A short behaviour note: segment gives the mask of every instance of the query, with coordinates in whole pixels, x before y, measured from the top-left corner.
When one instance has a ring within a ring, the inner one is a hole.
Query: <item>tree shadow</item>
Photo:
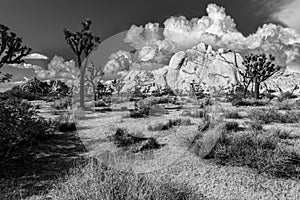
[[[58,177],[62,176],[72,168],[80,164],[84,164],[86,160],[83,156],[84,152],[88,151],[76,133],[72,132],[67,133],[46,135],[41,140],[37,141],[31,149],[29,154],[23,155],[20,152],[28,151],[28,149],[17,149],[15,153],[11,156],[9,160],[1,161],[0,159],[0,199],[21,199],[29,196],[36,195],[45,194]]]

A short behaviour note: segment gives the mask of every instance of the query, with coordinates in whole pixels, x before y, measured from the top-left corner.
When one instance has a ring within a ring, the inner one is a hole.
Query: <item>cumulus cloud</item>
[[[200,18],[194,18],[190,20],[183,16],[171,17],[164,22],[164,28],[159,28],[158,23],[149,23],[144,26],[137,26],[133,25],[128,32],[124,41],[128,43],[137,49],[138,60],[144,62],[161,60],[165,55],[160,52],[168,52],[175,53],[179,51],[188,49],[202,42],[211,45],[214,49],[223,48],[227,48],[245,55],[249,53],[266,53],[273,54],[276,58],[276,63],[283,66],[300,65],[299,47],[300,45],[300,34],[297,30],[289,28],[285,28],[279,25],[271,24],[267,24],[259,27],[257,31],[249,36],[245,36],[237,30],[237,26],[232,18],[226,14],[225,9],[215,4],[209,4],[206,9],[207,15]],[[124,58],[120,54],[115,54],[119,56],[113,56],[107,64],[112,71],[128,69],[130,64],[129,60]],[[278,6],[283,4],[275,4]],[[159,60],[155,58],[160,57]]]
[[[130,44],[137,49],[139,49],[145,46],[156,42],[162,39],[163,39],[162,29],[160,28],[158,23],[149,23],[144,26],[146,27],[133,25],[132,26],[127,33],[127,34],[124,40],[125,42]]]
[[[36,71],[37,75],[38,78],[45,79],[57,79],[62,80],[67,83],[67,84],[72,85],[75,80],[77,79],[79,71],[78,70],[75,66],[75,62],[73,60],[67,61],[65,61],[63,57],[55,55],[52,59],[48,65],[48,68],[49,69]]]
[[[279,11],[274,13],[272,17],[284,23],[290,27],[297,29],[299,32],[300,30],[300,21],[299,23],[300,15],[300,11],[299,13],[300,7],[300,0],[290,0],[292,1],[287,1],[287,3],[285,5],[280,7]]]
[[[40,66],[27,63],[22,63],[18,64],[9,64],[10,67],[18,68],[23,69],[32,69],[36,71],[38,71],[42,70],[42,67]]]
[[[117,52],[112,54],[109,58],[109,60],[104,67],[104,73],[107,74],[114,74],[120,71],[128,70],[130,65],[132,62],[132,54],[129,52],[124,50],[120,50]]]
[[[46,56],[38,53],[33,53],[31,54],[30,54],[24,57],[24,59],[38,59],[46,60],[50,59]]]

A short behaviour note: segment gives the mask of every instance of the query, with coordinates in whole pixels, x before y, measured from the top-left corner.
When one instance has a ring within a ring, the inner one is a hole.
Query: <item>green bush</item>
[[[72,105],[72,99],[69,97],[64,97],[64,98],[53,101],[55,102],[51,104],[51,107],[54,109],[61,110],[66,109],[70,106]]]
[[[299,116],[296,114],[292,112],[288,112],[282,113],[273,109],[254,109],[250,111],[249,115],[250,119],[255,120],[253,121],[261,122],[265,124],[274,123],[297,123],[299,120]]]
[[[5,157],[9,156],[19,145],[26,146],[31,145],[36,140],[43,137],[44,135],[48,133],[50,125],[44,118],[38,117],[36,112],[34,108],[29,104],[25,102],[18,104],[7,104],[3,102],[0,102],[0,144],[2,152],[0,154]]]
[[[56,129],[61,132],[67,132],[76,131],[76,125],[75,121],[70,118],[70,116],[67,116],[61,115],[53,121],[52,122],[52,123],[55,128]]]
[[[239,113],[238,111],[226,111],[225,114],[225,118],[234,119],[239,119],[243,118]]]
[[[162,123],[162,122],[156,124],[150,125],[148,126],[148,130],[152,131],[156,131],[167,130],[175,126],[188,126],[192,124],[190,119],[186,119],[180,118],[178,119],[170,119],[166,122]]]
[[[260,173],[265,173],[276,177],[285,178],[300,178],[299,165],[300,155],[292,151],[288,151],[279,147],[277,138],[272,136],[274,135],[254,132],[248,132],[241,134],[222,134],[221,138],[216,145],[212,153],[209,158],[213,159],[217,164],[235,166],[248,167],[256,170]]]
[[[242,106],[265,106],[269,104],[269,102],[267,101],[260,100],[244,99],[235,99],[232,101],[232,105],[237,107]]]

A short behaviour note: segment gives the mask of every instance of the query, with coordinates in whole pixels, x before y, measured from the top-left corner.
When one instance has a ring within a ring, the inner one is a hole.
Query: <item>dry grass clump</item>
[[[167,130],[175,126],[187,126],[192,125],[191,119],[188,119],[181,118],[177,119],[169,119],[169,120],[165,122],[161,122],[154,124],[148,126],[148,130],[152,131],[156,131]]]
[[[248,121],[246,122],[248,126],[248,129],[255,131],[259,131],[263,130],[263,126],[261,122],[255,121],[251,120],[253,121]]]
[[[295,152],[297,151],[288,150],[279,145],[280,139],[286,139],[292,137],[286,133],[280,132],[273,130],[270,132],[259,130],[261,128],[256,128],[246,131],[239,131],[241,130],[237,122],[227,122],[213,123],[209,120],[206,120],[203,124],[199,126],[199,132],[191,136],[184,138],[183,143],[188,146],[190,151],[191,151],[201,158],[206,159],[210,159],[216,163],[222,165],[227,165],[244,167],[248,167],[256,170],[260,173],[263,173],[277,177],[286,178],[293,178],[300,179],[300,155]]]
[[[299,121],[299,117],[296,113],[292,112],[287,112],[283,113],[275,110],[276,109],[254,109],[250,111],[249,115],[250,119],[266,124],[272,123],[296,123]]]
[[[232,119],[242,119],[243,118],[237,110],[232,111],[228,110],[229,111],[225,111],[225,118]]]
[[[283,148],[278,145],[278,139],[271,134],[267,134],[264,132],[257,132],[245,132],[242,134],[222,134],[220,138],[214,148],[212,152],[206,157],[214,160],[217,164],[226,165],[246,167],[257,170],[259,173],[263,173],[277,177],[284,178],[300,178],[300,155],[293,151],[289,151]]]
[[[141,134],[131,134],[125,129],[118,128],[115,134],[109,137],[110,140],[118,147],[120,147],[124,149],[125,150],[130,150],[134,152],[142,151],[145,150],[156,149],[160,147],[162,145],[158,144],[158,143],[155,138],[150,137],[150,138],[145,137]]]
[[[52,120],[52,124],[55,128],[56,129],[61,132],[67,132],[76,131],[76,124],[74,119],[72,119],[70,115],[61,115],[58,117],[53,121]]]
[[[81,199],[98,200],[102,199],[111,200],[175,200],[202,200],[207,199],[201,194],[197,194],[186,184],[181,184],[169,182],[165,182],[150,179],[146,174],[136,174],[133,172],[123,172],[108,167],[101,163],[96,163],[90,162],[85,166],[76,168],[70,173],[63,178],[60,178],[53,188],[45,198],[60,200],[68,200]]]
[[[55,109],[60,110],[66,109],[72,105],[72,99],[69,97],[64,97],[64,98],[56,100],[51,104],[51,108]]]
[[[181,116],[188,116],[194,118],[201,118],[206,116],[207,114],[207,110],[205,109],[201,110],[191,110],[193,111],[186,110],[181,113]]]
[[[232,101],[232,105],[237,107],[242,106],[267,106],[269,103],[269,101],[263,100],[247,99],[235,99]]]

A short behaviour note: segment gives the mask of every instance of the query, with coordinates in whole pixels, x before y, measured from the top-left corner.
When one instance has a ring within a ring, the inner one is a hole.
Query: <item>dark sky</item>
[[[69,59],[73,58],[73,54],[68,48],[64,40],[63,29],[68,28],[75,31],[80,29],[80,22],[89,17],[93,22],[92,27],[92,31],[99,34],[104,40],[118,33],[129,29],[132,24],[143,25],[149,22],[159,22],[161,25],[169,17],[175,15],[183,15],[188,18],[201,17],[206,14],[205,9],[208,3],[215,3],[221,6],[225,7],[227,14],[232,16],[237,24],[239,30],[245,35],[255,32],[259,26],[267,22],[271,22],[270,17],[271,13],[278,8],[278,4],[279,0],[269,0],[274,2],[274,6],[270,6],[269,2],[264,7],[264,1],[252,0],[217,0],[213,1],[205,0],[186,0],[182,1],[168,0],[69,0],[0,0],[0,22],[6,25],[23,38],[24,43],[33,49],[33,52],[41,53],[51,58],[56,54]]]

